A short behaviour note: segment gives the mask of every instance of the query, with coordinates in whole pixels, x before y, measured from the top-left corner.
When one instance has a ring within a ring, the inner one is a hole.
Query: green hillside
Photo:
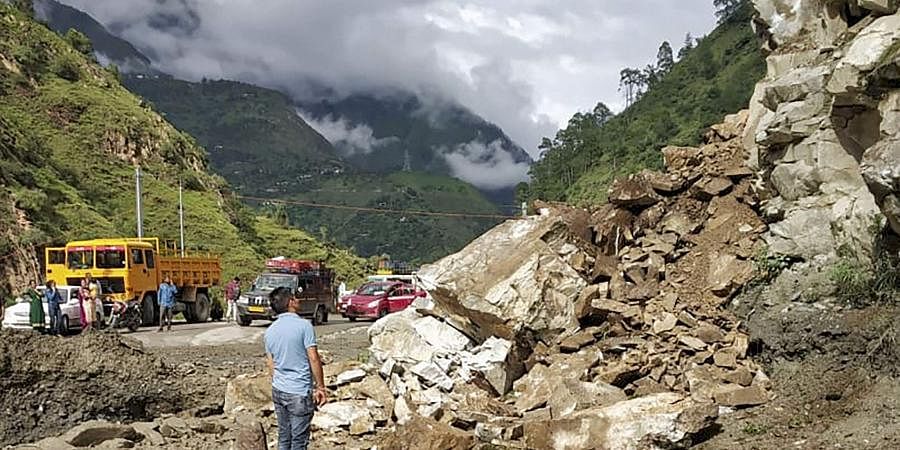
[[[290,242],[265,242],[261,235],[272,236],[272,230],[226,193],[228,186],[220,177],[208,173],[206,152],[189,136],[175,129],[142,101],[120,85],[116,75],[97,65],[91,55],[79,52],[57,34],[6,3],[0,2],[0,145],[0,206],[5,211],[0,218],[0,254],[5,255],[17,249],[65,242],[70,239],[134,234],[133,162],[138,160],[145,172],[145,234],[170,239],[177,238],[177,180],[184,181],[188,244],[222,254],[226,275],[253,273],[275,245],[286,245],[278,250],[289,250]],[[296,239],[295,253],[329,253],[349,278],[365,261],[310,239]],[[300,231],[291,231],[291,236],[304,236]],[[9,292],[9,285],[0,288]]]
[[[605,201],[607,188],[615,177],[634,172],[646,167],[657,168],[663,163],[659,151],[664,145],[693,145],[699,143],[702,132],[705,128],[720,121],[723,116],[746,107],[756,82],[764,75],[764,58],[750,26],[751,8],[748,2],[690,50],[664,77],[650,87],[642,97],[620,114],[606,121],[596,120],[589,114],[580,114],[573,118],[566,129],[560,130],[555,139],[544,142],[544,158],[531,167],[531,183],[520,195],[526,198],[567,201],[578,204],[590,204]]]
[[[279,92],[243,83],[223,80],[194,83],[163,76],[130,75],[124,78],[124,83],[131,91],[149,100],[155,108],[177,127],[190,133],[208,150],[212,168],[227,179],[241,193],[259,195],[276,189],[301,190],[305,181],[342,170],[344,165],[330,143],[299,117],[289,99]]]
[[[37,18],[46,23],[54,30],[63,35],[70,29],[76,29],[88,37],[92,43],[94,51],[123,68],[145,72],[151,71],[151,61],[130,43],[113,35],[101,24],[88,15],[77,9],[60,3],[55,0],[34,0],[34,9]]]
[[[319,239],[327,239],[352,248],[356,253],[375,256],[387,254],[396,260],[415,262],[430,262],[460,249],[471,240],[500,221],[495,218],[463,217],[440,217],[409,214],[396,214],[296,206],[288,205],[284,210],[293,222],[310,231],[319,231]],[[470,185],[453,178],[419,173],[400,172],[388,175],[357,175],[325,179],[309,192],[285,196],[290,200],[368,208],[441,212],[460,212],[494,215],[499,214],[497,208]]]

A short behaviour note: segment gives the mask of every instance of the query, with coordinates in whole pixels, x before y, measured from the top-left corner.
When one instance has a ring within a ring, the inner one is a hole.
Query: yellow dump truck
[[[141,302],[144,326],[152,324],[158,319],[156,293],[165,276],[169,276],[177,289],[176,299],[178,303],[175,311],[181,311],[189,322],[206,322],[211,314],[218,315],[213,309],[219,304],[211,301],[210,287],[220,285],[221,277],[220,259],[212,254],[182,254],[176,247],[160,246],[159,238],[106,238],[69,242],[65,247],[45,249],[45,269],[46,279],[55,281],[58,285],[78,286],[87,273],[100,282],[104,302],[137,300]]]

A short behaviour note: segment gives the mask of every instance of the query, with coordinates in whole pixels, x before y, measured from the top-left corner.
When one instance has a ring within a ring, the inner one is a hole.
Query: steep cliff
[[[818,257],[847,256],[869,259],[885,217],[895,233],[900,234],[900,16],[897,2],[892,0],[753,0],[759,15],[754,21],[758,33],[765,37],[768,51],[766,78],[757,85],[750,107],[751,113],[744,141],[750,155],[750,164],[763,174],[762,197],[768,198],[764,211],[772,223],[765,239],[773,252],[806,260]]]

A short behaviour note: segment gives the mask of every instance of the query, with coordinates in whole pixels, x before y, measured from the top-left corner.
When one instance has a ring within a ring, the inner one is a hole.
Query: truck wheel
[[[327,322],[327,312],[323,306],[319,305],[314,313],[313,322],[314,325],[321,325]]]
[[[252,324],[252,319],[248,317],[243,316],[239,316],[238,321],[239,325],[245,327],[250,326],[251,322]]]
[[[212,301],[210,316],[213,321],[221,321],[224,316],[223,308],[221,302],[217,301]]]
[[[158,315],[156,309],[156,297],[152,294],[148,294],[144,296],[141,306],[142,310],[142,326],[152,326],[158,321]]]
[[[196,296],[195,302],[189,306],[192,310],[191,318],[193,322],[203,323],[208,321],[211,307],[209,297],[203,293],[198,293]]]

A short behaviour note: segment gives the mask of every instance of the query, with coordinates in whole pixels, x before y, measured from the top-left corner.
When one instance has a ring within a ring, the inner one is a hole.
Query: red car
[[[416,297],[425,297],[426,293],[409,284],[398,282],[371,282],[362,286],[354,293],[344,298],[341,307],[341,314],[352,322],[359,318],[366,318],[377,319],[394,312],[400,311],[408,307]]]

